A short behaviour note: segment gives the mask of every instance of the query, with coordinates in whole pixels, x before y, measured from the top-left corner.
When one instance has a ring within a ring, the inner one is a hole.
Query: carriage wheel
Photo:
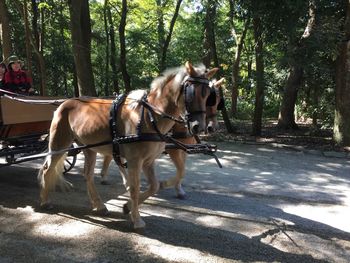
[[[5,156],[5,159],[8,164],[12,164],[15,160],[14,154],[9,154]]]
[[[75,155],[67,155],[65,160],[64,163],[64,171],[63,173],[65,174],[69,172],[75,165],[77,158],[77,156]]]

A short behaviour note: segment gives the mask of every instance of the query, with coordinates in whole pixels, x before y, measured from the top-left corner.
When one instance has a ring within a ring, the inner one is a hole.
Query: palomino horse
[[[172,177],[167,180],[160,182],[160,189],[175,187],[176,194],[177,198],[181,199],[185,199],[186,194],[181,184],[182,181],[185,175],[185,166],[187,157],[187,153],[181,149],[166,149],[166,153],[168,153],[176,168],[176,175]],[[221,97],[219,89],[222,85],[225,80],[224,77],[218,81],[212,81],[211,94],[208,99],[206,109],[206,125],[208,133],[214,132],[218,125],[217,118],[217,114],[218,110],[221,110],[224,105],[223,98]],[[196,144],[197,142],[194,136],[189,133],[187,128],[184,124],[180,123],[176,123],[172,129],[172,137],[182,143],[187,144]],[[107,178],[109,165],[112,160],[112,156],[104,156],[103,163],[100,175],[102,177],[101,182],[103,184],[108,184]],[[209,103],[208,102],[209,100],[213,100]]]
[[[91,145],[112,140],[112,135],[118,134],[119,138],[113,138],[116,143],[85,149],[85,175],[88,192],[93,209],[100,213],[107,210],[95,188],[93,178],[97,152],[106,155],[112,155],[113,149],[118,148],[113,154],[125,159],[127,163],[127,169],[120,164],[119,168],[122,176],[127,183],[126,187],[130,194],[130,199],[124,207],[125,212],[131,211],[131,219],[135,229],[146,227],[139,213],[139,205],[159,190],[159,183],[155,175],[154,166],[155,159],[164,151],[165,142],[159,139],[173,127],[174,123],[181,116],[186,114],[188,127],[195,134],[205,130],[205,115],[206,101],[210,93],[208,78],[212,77],[218,69],[207,70],[203,67],[193,67],[188,61],[184,67],[167,72],[162,76],[153,81],[148,96],[145,91],[138,90],[130,93],[125,99],[113,104],[113,100],[101,99],[70,99],[61,104],[55,112],[50,128],[49,151],[55,153],[47,157],[38,175],[41,188],[40,195],[42,208],[51,208],[49,193],[56,185],[67,186],[68,182],[64,180],[62,173],[65,156],[61,151],[68,148],[74,140],[86,145]],[[142,170],[147,179],[149,186],[145,192],[140,193],[140,175]],[[112,126],[116,129],[110,130],[110,111],[116,118],[116,122]],[[111,110],[112,104],[115,110]]]
[[[161,189],[173,187],[174,185],[175,189],[177,198],[181,199],[185,199],[186,195],[181,183],[185,175],[185,168],[187,156],[186,152],[180,149],[167,149],[166,151],[171,159],[175,165],[176,169],[176,175],[164,181],[160,181],[160,187]],[[212,91],[215,92],[215,102],[209,106],[206,107],[206,123],[208,132],[214,132],[218,126],[217,117],[217,113],[224,105],[223,98],[220,97],[219,89],[225,80],[223,78],[218,81],[214,82]],[[173,137],[181,142],[185,144],[193,144],[198,143],[195,137],[189,134],[186,128],[183,124],[175,123],[173,130]]]

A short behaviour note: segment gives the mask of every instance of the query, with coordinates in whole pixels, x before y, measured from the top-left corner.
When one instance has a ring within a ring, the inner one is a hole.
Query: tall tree
[[[253,122],[252,130],[252,134],[256,136],[261,135],[262,121],[263,108],[264,102],[265,84],[264,77],[264,64],[263,47],[263,43],[262,34],[263,32],[261,20],[257,14],[254,14],[253,23],[254,32],[255,46],[256,73],[256,89],[255,102]]]
[[[203,48],[204,46],[203,55],[203,62],[206,67],[209,67],[212,60],[214,63],[214,65],[219,65],[217,54],[215,38],[215,21],[217,9],[217,0],[212,1],[208,0],[207,0],[205,8],[206,12],[204,24],[204,41]]]
[[[291,43],[290,44],[292,50],[292,57],[290,60],[290,69],[288,78],[285,87],[282,100],[278,121],[278,127],[284,129],[294,129],[298,128],[298,127],[295,121],[294,111],[297,98],[298,89],[299,89],[302,83],[303,70],[302,61],[302,52],[305,47],[305,42],[310,36],[313,30],[315,22],[315,11],[316,7],[315,0],[309,0],[309,11],[308,9],[309,18],[303,34],[297,42],[296,46]],[[291,42],[295,41],[291,39]]]
[[[28,11],[27,0],[24,0],[24,2],[22,6],[23,7],[23,11],[22,12],[24,20],[25,28],[25,40],[27,64],[27,74],[28,74],[31,79],[32,77],[32,61],[31,56],[32,58],[31,40],[32,34],[31,36],[31,31],[29,26]]]
[[[231,116],[233,116],[234,117],[237,111],[237,103],[239,83],[239,78],[240,66],[241,56],[243,49],[244,40],[246,36],[248,29],[250,21],[249,14],[246,18],[245,16],[244,26],[241,35],[237,35],[235,28],[234,22],[235,14],[235,0],[229,0],[229,4],[230,8],[229,15],[230,20],[231,33],[235,40],[236,46],[235,54],[234,59],[232,65],[232,78],[231,101]]]
[[[204,25],[204,40],[203,47],[204,51],[203,58],[203,62],[206,67],[210,67],[212,60],[215,67],[219,67],[219,62],[217,54],[215,39],[215,21],[217,5],[217,1],[208,1],[206,3],[206,13]],[[229,133],[233,133],[234,129],[227,113],[226,106],[221,111],[226,128]],[[220,94],[223,98],[224,95],[222,89],[219,89]]]
[[[346,0],[346,14],[344,26],[344,31],[345,35],[344,39],[340,44],[340,51],[337,59],[336,84],[336,102],[334,124],[334,130],[333,137],[335,142],[340,145],[345,146],[350,146],[350,103],[350,0]]]
[[[159,63],[158,67],[160,72],[164,71],[166,67],[166,64],[167,52],[171,39],[173,31],[179,12],[182,1],[183,0],[177,0],[174,13],[170,23],[169,30],[167,35],[165,38],[165,29],[164,22],[163,9],[167,1],[157,0],[158,22],[158,33],[159,49],[160,47],[159,54]]]
[[[128,11],[127,0],[122,0],[122,5],[121,18],[119,28],[120,49],[120,67],[125,87],[125,92],[127,92],[131,91],[131,82],[130,77],[127,70],[126,48],[125,30],[127,15]]]
[[[109,33],[108,14],[107,15],[109,6],[108,1],[108,0],[105,0],[103,9],[104,25],[105,32],[106,36],[106,42],[105,53],[106,51],[105,58],[105,75],[104,82],[105,80],[104,86],[104,90],[105,96],[108,96],[109,94],[109,71],[110,51],[110,37]]]
[[[118,71],[117,64],[117,50],[116,46],[115,37],[114,22],[112,18],[112,15],[110,6],[108,4],[107,9],[107,17],[109,26],[110,46],[110,55],[111,53],[110,62],[112,73],[113,91],[117,93],[118,94],[120,93],[119,88],[119,83],[117,75]]]
[[[38,24],[39,14],[38,10],[37,1],[33,0],[32,1],[32,6],[33,14],[32,23],[32,27],[34,38],[34,40],[31,33],[29,33],[29,37],[31,43],[33,47],[34,52],[38,60],[40,74],[38,74],[41,81],[40,82],[40,94],[44,96],[47,95],[47,87],[46,89],[47,82],[46,69],[45,62],[43,54],[44,44],[44,19],[44,13],[42,10],[41,15],[41,29],[39,33]],[[30,32],[29,28],[28,27],[29,32]]]
[[[96,92],[94,84],[94,78],[92,69],[91,58],[91,26],[89,6],[89,0],[68,0],[71,20],[71,28],[73,49],[73,53],[77,77],[78,87],[80,96],[96,96]]]
[[[6,0],[0,0],[0,29],[1,35],[0,35],[3,53],[3,60],[4,60],[10,56],[12,52],[11,43],[10,25],[9,18],[8,9],[6,4]]]

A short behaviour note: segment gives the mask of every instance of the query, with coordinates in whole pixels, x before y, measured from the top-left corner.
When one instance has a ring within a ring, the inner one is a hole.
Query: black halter
[[[203,108],[203,110],[190,111],[190,106],[194,99],[196,86],[193,84],[201,84],[209,88],[210,88],[210,83],[208,79],[204,77],[196,77],[186,76],[182,83],[182,89],[184,93],[185,100],[186,116],[186,120],[188,127],[192,116],[198,114],[205,114],[206,112]],[[205,96],[205,90],[203,86],[201,86],[202,97],[203,96]]]

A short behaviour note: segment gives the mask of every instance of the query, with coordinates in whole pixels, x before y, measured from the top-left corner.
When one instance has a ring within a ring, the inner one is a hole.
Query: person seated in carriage
[[[33,93],[35,91],[32,87],[32,80],[22,68],[22,64],[21,66],[22,61],[18,59],[18,57],[13,55],[8,58],[8,62],[7,71],[5,74],[4,79],[4,89],[14,93],[24,94],[28,95]]]

